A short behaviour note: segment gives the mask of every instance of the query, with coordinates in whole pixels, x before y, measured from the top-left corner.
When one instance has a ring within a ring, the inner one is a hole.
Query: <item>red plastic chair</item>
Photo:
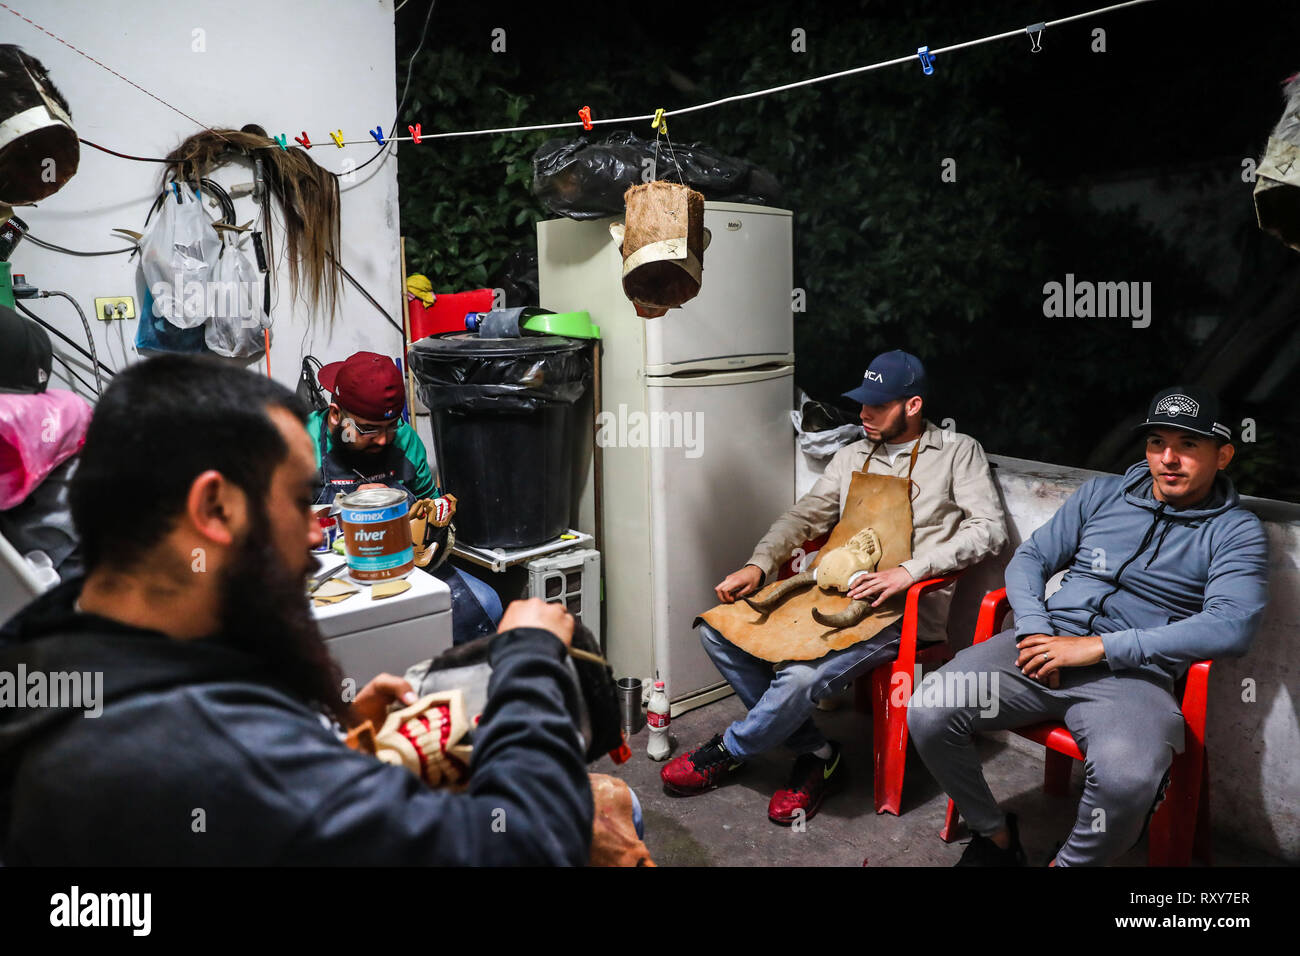
[[[1150,866],[1188,866],[1194,855],[1208,864],[1213,860],[1210,839],[1209,769],[1205,741],[1208,677],[1212,661],[1193,663],[1185,677],[1181,708],[1185,722],[1185,748],[1173,759],[1165,798],[1150,821],[1148,832],[1148,861]],[[1068,796],[1072,761],[1085,759],[1074,738],[1062,722],[1048,721],[1014,730],[1018,735],[1045,745],[1044,792],[1056,796]],[[992,637],[1009,607],[1005,588],[986,594],[979,613],[973,643],[979,643]],[[939,835],[947,843],[956,837],[958,813],[954,802],[949,798],[944,825]]]
[[[876,812],[900,815],[908,739],[907,702],[913,692],[914,670],[917,664],[936,666],[952,658],[952,653],[947,641],[939,642],[917,649],[917,614],[921,596],[926,592],[947,586],[955,581],[958,574],[915,582],[909,589],[906,596],[899,653],[895,661],[883,663],[855,680],[855,710],[866,711],[868,694],[873,717],[874,797]],[[802,549],[807,556],[813,554],[825,544],[828,534],[804,543]],[[795,572],[790,561],[779,568],[778,578],[790,577]]]

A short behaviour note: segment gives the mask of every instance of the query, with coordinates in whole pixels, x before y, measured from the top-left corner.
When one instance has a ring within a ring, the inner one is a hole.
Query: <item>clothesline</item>
[[[933,74],[933,58],[961,50],[1026,34],[1032,39],[1034,52],[1041,50],[1041,39],[1045,30],[1083,19],[1154,1],[1150,0],[1126,0],[1084,12],[934,49],[922,45],[916,53],[750,92],[736,94],[707,102],[672,110],[662,109],[650,113],[608,118],[591,117],[565,122],[443,132],[424,133],[418,123],[408,126],[409,136],[384,136],[381,125],[374,128],[367,139],[344,139],[341,128],[314,143],[305,130],[293,139],[305,148],[334,145],[338,148],[368,144],[382,147],[392,142],[410,142],[418,144],[426,140],[488,135],[500,135],[579,127],[589,129],[597,125],[613,125],[665,120],[671,117],[704,111],[724,105],[762,97],[919,60],[926,74]],[[192,122],[209,129],[178,108],[128,79],[2,2],[0,7],[9,11]],[[131,156],[82,140],[87,144],[125,158],[158,162],[165,160]],[[275,137],[283,149],[288,149],[288,136],[282,132]]]

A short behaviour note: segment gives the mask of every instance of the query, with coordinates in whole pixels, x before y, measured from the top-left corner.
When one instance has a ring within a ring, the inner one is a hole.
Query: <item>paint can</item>
[[[360,490],[340,497],[338,520],[344,542],[349,577],[355,582],[367,584],[403,578],[414,569],[414,553],[410,529],[408,497],[402,489],[384,488]]]

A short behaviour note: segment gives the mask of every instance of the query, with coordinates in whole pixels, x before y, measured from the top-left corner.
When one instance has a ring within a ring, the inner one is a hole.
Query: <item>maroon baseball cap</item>
[[[333,395],[334,402],[343,408],[369,420],[379,421],[390,420],[400,415],[405,402],[405,389],[401,374],[391,358],[371,352],[356,352],[346,360],[325,365],[318,371],[318,379],[322,387]]]

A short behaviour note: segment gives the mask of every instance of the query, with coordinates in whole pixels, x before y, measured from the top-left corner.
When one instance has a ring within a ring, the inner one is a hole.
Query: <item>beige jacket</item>
[[[916,582],[968,567],[1000,551],[1008,541],[1004,511],[981,445],[970,436],[944,431],[926,421],[912,477],[918,487],[914,490],[912,558],[902,564]],[[799,544],[830,531],[840,518],[853,473],[861,470],[873,443],[865,438],[838,450],[815,485],[775,522],[760,541],[747,563],[757,566],[768,581]],[[945,639],[947,616],[954,586],[927,594],[921,601],[918,627],[921,641]],[[871,460],[868,473],[906,477],[910,460],[910,449],[899,454],[889,466],[883,446]]]

